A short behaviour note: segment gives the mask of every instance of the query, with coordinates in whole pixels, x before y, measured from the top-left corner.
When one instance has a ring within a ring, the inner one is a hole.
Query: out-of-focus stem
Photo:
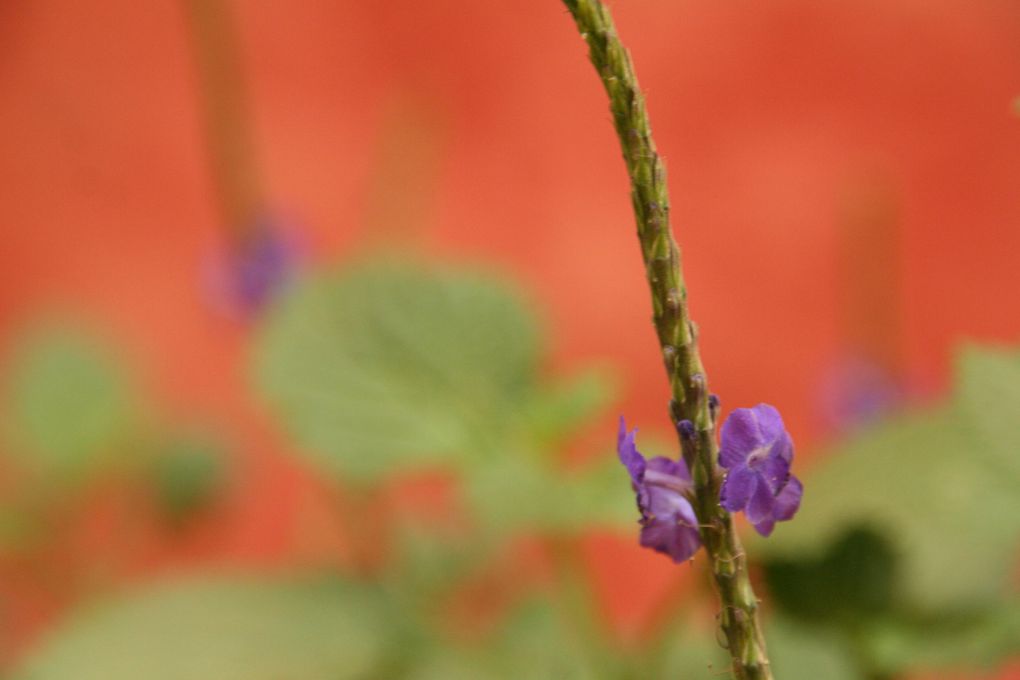
[[[732,661],[733,674],[740,680],[759,680],[773,678],[758,617],[758,603],[749,580],[745,556],[728,512],[718,504],[721,481],[713,411],[710,407],[707,381],[697,348],[696,331],[688,312],[687,293],[682,274],[681,255],[670,228],[669,207],[665,168],[653,142],[644,99],[637,83],[630,57],[618,38],[608,9],[598,0],[563,0],[588,46],[590,59],[597,71],[609,97],[612,116],[630,178],[632,201],[647,280],[651,290],[655,326],[671,389],[670,415],[674,422],[689,420],[696,426],[694,441],[682,442],[683,455],[691,471],[695,490],[694,508],[702,525],[701,534],[721,603],[719,620]]]
[[[200,101],[216,194],[224,226],[240,240],[245,240],[258,223],[257,216],[262,207],[263,193],[252,142],[247,106],[247,100],[238,55],[238,47],[233,18],[225,0],[182,0],[196,63],[201,93]]]
[[[567,633],[575,635],[584,642],[583,646],[590,651],[593,662],[597,663],[606,677],[616,677],[621,670],[618,661],[607,644],[607,632],[603,626],[594,603],[595,599],[589,575],[575,537],[558,535],[547,538],[546,543],[556,575],[556,594],[571,625]]]

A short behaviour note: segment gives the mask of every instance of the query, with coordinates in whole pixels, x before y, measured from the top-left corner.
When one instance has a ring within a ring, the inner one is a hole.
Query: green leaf
[[[755,540],[750,546],[770,556],[817,556],[832,536],[848,526],[867,525],[889,541],[902,562],[904,601],[927,610],[989,602],[1000,597],[1012,573],[1020,523],[1020,497],[1015,491],[1020,485],[990,459],[991,445],[978,436],[966,413],[946,408],[913,413],[887,423],[838,447],[806,475],[804,501],[795,521],[781,525],[769,541]]]
[[[845,648],[840,638],[814,627],[800,626],[781,617],[772,617],[767,623],[765,630],[771,665],[775,677],[785,680],[863,680],[854,661]]]
[[[438,649],[435,653],[424,658],[407,672],[404,680],[510,680],[501,674],[497,662],[483,650],[469,650],[448,647]]]
[[[565,621],[560,611],[549,601],[542,599],[535,599],[524,603],[515,611],[506,624],[497,647],[501,656],[503,675],[506,679],[527,678],[531,680],[590,680],[601,677],[614,677],[609,668],[595,666],[596,652],[606,650],[596,650],[589,647],[580,632]]]
[[[23,452],[30,466],[45,473],[75,476],[110,451],[137,425],[135,398],[120,367],[112,360],[110,352],[93,338],[69,329],[55,327],[35,331],[23,339],[10,368],[9,392],[11,409],[10,432],[16,452]]]
[[[530,427],[541,444],[554,447],[605,409],[615,391],[615,384],[607,370],[589,369],[579,374],[559,381],[537,392],[527,410]]]
[[[714,620],[704,620],[688,614],[678,618],[658,634],[660,639],[656,641],[657,654],[641,651],[632,655],[630,677],[639,678],[649,677],[658,680],[688,679],[694,680],[729,677],[731,664],[728,654],[719,644],[722,634],[717,638],[713,633]],[[649,660],[658,661],[654,671]]]
[[[410,668],[405,680],[527,680],[593,680],[597,678],[618,677],[611,669],[595,666],[593,649],[587,647],[577,632],[570,627],[550,601],[542,599],[530,599],[517,606],[499,628],[473,643],[466,641],[434,640],[430,650]]]
[[[869,527],[851,527],[836,539],[819,560],[808,557],[777,559],[765,562],[764,567],[769,592],[785,613],[806,623],[835,624],[851,627],[891,612],[895,605],[900,583],[896,558],[892,548],[882,536]]]
[[[1007,483],[1020,486],[1020,427],[1017,416],[1020,411],[1020,351],[980,348],[971,346],[963,348],[957,359],[957,387],[955,401],[958,409],[980,443],[971,454],[980,457],[985,464],[1002,476]]]
[[[474,514],[487,528],[511,532],[523,529],[536,529],[557,532],[583,531],[594,526],[605,528],[618,527],[635,530],[639,516],[629,478],[614,452],[607,452],[577,468],[568,469],[533,451],[515,451],[496,456],[464,470],[465,493]],[[642,437],[639,447],[647,458],[659,456],[677,458],[676,445],[653,435]]]
[[[535,529],[556,532],[579,532],[595,526],[610,527],[636,526],[637,513],[626,472],[614,457],[605,456],[578,469],[567,469],[553,461],[542,460],[534,455],[500,455],[482,464],[472,466],[464,472],[465,492],[473,515],[490,531],[511,532]]]
[[[525,304],[506,285],[491,276],[461,271],[444,271],[406,262],[369,264],[306,280],[269,316],[259,338],[256,358],[257,384],[302,448],[327,471],[368,481],[406,467],[479,454],[499,439],[507,426],[516,419],[534,386],[538,357],[537,324]]]
[[[212,505],[225,489],[227,474],[224,452],[209,437],[188,434],[177,436],[166,443],[165,448],[152,462],[150,474],[159,505],[165,517],[174,525],[180,525]]]
[[[983,611],[964,613],[941,612],[936,615],[894,618],[880,621],[868,631],[867,641],[869,653],[878,667],[890,673],[899,673],[908,668],[963,668],[988,667],[1020,654],[1020,602],[1015,598],[1007,598]]]
[[[807,474],[805,500],[796,521],[781,526],[770,541],[755,540],[750,546],[766,554],[770,592],[784,611],[812,623],[837,624],[868,666],[890,674],[920,667],[989,665],[1017,652],[1016,603],[1008,598],[1020,532],[1020,457],[1020,434],[1015,415],[1020,412],[1020,353],[969,347],[960,354],[954,396],[947,406],[908,414],[843,444]],[[834,534],[858,531],[858,540],[820,552]]]
[[[397,522],[391,529],[393,536],[394,556],[385,565],[381,577],[406,622],[425,628],[432,624],[437,601],[443,600],[490,562],[494,554],[502,545],[498,536],[476,530],[466,535],[410,522]]]
[[[24,663],[13,680],[139,680],[281,680],[340,680],[369,677],[383,655],[385,626],[376,602],[369,594],[349,586],[318,584],[290,584],[250,579],[230,582],[223,580],[195,581],[160,587],[83,611],[59,627]]]

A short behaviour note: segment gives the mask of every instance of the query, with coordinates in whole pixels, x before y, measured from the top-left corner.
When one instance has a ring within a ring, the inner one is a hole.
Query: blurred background
[[[702,557],[683,567],[638,547],[633,496],[613,449],[618,414],[625,413],[646,454],[676,455],[625,177],[605,98],[570,18],[558,2],[304,2],[7,0],[0,10],[0,677],[309,680],[348,678],[711,678],[726,674]],[[712,387],[728,410],[767,401],[782,410],[807,490],[800,515],[764,542],[748,534],[778,678],[1019,678],[1020,385],[1020,5],[1012,0],[868,0],[830,4],[791,0],[758,5],[685,0],[619,0],[611,5],[647,96],[657,141],[669,165],[674,221]]]

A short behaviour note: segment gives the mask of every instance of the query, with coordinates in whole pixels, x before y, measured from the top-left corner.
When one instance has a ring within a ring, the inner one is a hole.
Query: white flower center
[[[771,446],[765,446],[753,450],[748,457],[747,462],[748,466],[755,466],[764,460],[768,457]]]

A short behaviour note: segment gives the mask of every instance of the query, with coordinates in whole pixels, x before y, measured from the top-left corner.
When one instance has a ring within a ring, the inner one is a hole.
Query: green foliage
[[[302,447],[328,472],[369,481],[407,467],[478,456],[514,422],[535,385],[538,357],[538,327],[524,303],[497,280],[487,275],[431,269],[411,263],[374,263],[307,280],[272,314],[257,345],[257,383]]]
[[[475,649],[440,648],[435,650],[433,655],[421,659],[413,668],[409,669],[405,680],[503,680],[498,670],[483,651]]]
[[[174,524],[180,524],[211,506],[224,489],[227,479],[224,454],[209,438],[192,435],[186,435],[170,440],[152,462],[151,477],[159,506],[168,520]]]
[[[764,556],[770,594],[787,615],[840,637],[861,666],[883,674],[921,666],[989,664],[1020,651],[1016,625],[1017,604],[1007,597],[1014,571],[1020,524],[1020,457],[1020,436],[1015,415],[1020,412],[1020,355],[1015,352],[970,348],[961,353],[953,398],[948,405],[904,415],[842,444],[807,475],[804,502],[796,521],[781,527],[769,541],[755,541],[751,547]]]
[[[612,667],[596,667],[595,654],[599,651],[579,635],[577,627],[564,619],[563,613],[545,599],[536,598],[525,603],[516,610],[501,633],[501,639],[497,651],[504,678],[511,680],[518,678],[527,678],[535,680],[593,680],[611,675]]]
[[[386,629],[380,604],[369,593],[338,584],[297,584],[255,580],[231,581],[216,579],[166,586],[81,612],[32,654],[13,677],[17,680],[139,680],[281,680],[341,680],[367,677],[383,661]]]
[[[562,572],[556,590],[518,605],[478,644],[450,640],[436,620],[442,603],[468,575],[485,573],[513,533],[560,538],[594,525],[635,526],[637,515],[625,472],[609,450],[586,465],[566,466],[558,455],[563,443],[605,408],[613,387],[603,372],[589,371],[567,379],[543,379],[538,325],[524,302],[506,285],[486,275],[390,261],[308,279],[265,320],[255,351],[256,384],[305,454],[328,474],[367,486],[416,467],[444,465],[458,474],[471,521],[448,535],[420,525],[392,526],[392,560],[375,576],[378,591],[355,585],[206,580],[159,588],[77,614],[29,658],[14,680],[151,678],[155,680],[368,678],[478,680],[712,677],[725,674],[728,664],[708,621],[663,632],[661,647],[627,654],[613,648],[597,628],[583,580]],[[1020,357],[1011,352],[969,349],[961,357],[955,398],[946,406],[905,415],[845,443],[807,474],[804,505],[796,521],[782,524],[771,539],[750,545],[763,559],[770,595],[779,612],[766,625],[776,677],[837,680],[894,674],[910,668],[989,663],[1018,652],[1017,603],[1003,596],[1013,570],[1020,524],[1020,429]],[[29,343],[13,375],[14,434],[43,466],[76,469],[117,444],[136,425],[126,384],[98,347],[76,336],[50,335]],[[177,522],[212,503],[224,484],[223,456],[209,440],[188,437],[169,441],[149,468],[161,506]],[[645,454],[675,456],[675,445],[642,438]],[[25,528],[0,516],[0,532],[16,537]]]
[[[137,417],[135,397],[123,373],[100,343],[87,335],[61,327],[37,330],[22,339],[9,373],[10,431],[14,451],[23,456],[30,467],[43,473],[72,476],[79,474],[117,446],[136,424]]]
[[[467,271],[439,270],[407,262],[365,263],[340,274],[321,276],[304,282],[267,322],[258,343],[255,363],[259,387],[307,454],[327,472],[365,483],[416,466],[444,463],[459,466],[473,515],[492,533],[526,529],[572,531],[592,523],[615,524],[634,521],[633,506],[614,456],[576,470],[565,470],[555,456],[562,440],[606,406],[612,385],[603,372],[588,371],[563,381],[540,381],[538,325],[527,306],[512,289],[496,279]]]
[[[922,615],[906,615],[878,622],[867,631],[867,652],[875,667],[887,673],[896,673],[905,668],[989,667],[1003,659],[1015,658],[1020,651],[1020,602],[1014,597],[1007,597],[1001,602],[978,611],[964,612],[944,612]]]
[[[473,466],[465,471],[465,492],[475,519],[491,531],[510,532],[525,530],[539,530],[555,532],[576,532],[591,526],[618,526],[636,523],[637,511],[617,459],[606,456],[577,470],[566,470],[526,455],[496,457],[484,465]]]
[[[892,548],[882,536],[868,527],[851,527],[833,542],[820,558],[775,559],[764,564],[769,590],[775,601],[785,612],[807,623],[827,623],[851,626],[893,611],[899,586],[896,558]]]
[[[615,676],[613,668],[597,667],[593,657],[594,649],[578,637],[575,631],[551,602],[541,597],[525,601],[515,609],[499,629],[481,644],[460,644],[440,640],[426,657],[417,661],[409,670],[406,680],[517,680],[524,677],[530,680],[593,680]]]
[[[956,405],[979,445],[971,454],[992,471],[1003,475],[1007,484],[1020,481],[1020,424],[1016,415],[1020,412],[1020,353],[1012,350],[964,347],[957,360],[957,379]]]
[[[648,654],[634,655],[631,664],[634,672],[629,675],[634,678],[653,678],[657,680],[689,679],[695,680],[727,677],[730,666],[729,656],[719,643],[710,626],[715,622],[687,616],[679,619],[659,632],[658,654]]]
[[[527,406],[528,426],[539,441],[557,445],[562,437],[586,425],[607,407],[615,391],[615,382],[605,370],[590,369],[568,379],[542,386]]]
[[[766,633],[770,659],[775,677],[785,680],[860,680],[861,676],[855,660],[844,646],[844,641],[826,630],[799,625],[780,616],[769,618]]]
[[[905,415],[843,444],[807,475],[805,498],[796,521],[784,526],[768,541],[755,542],[758,549],[770,556],[786,557],[816,554],[827,538],[849,526],[868,525],[896,547],[903,575],[902,587],[906,603],[925,609],[968,607],[999,600],[1012,574],[1020,526],[1020,468],[1015,461],[1016,414],[1020,412],[1020,390],[1016,381],[1020,368],[1020,356],[970,349],[961,363],[955,401],[949,406]]]

